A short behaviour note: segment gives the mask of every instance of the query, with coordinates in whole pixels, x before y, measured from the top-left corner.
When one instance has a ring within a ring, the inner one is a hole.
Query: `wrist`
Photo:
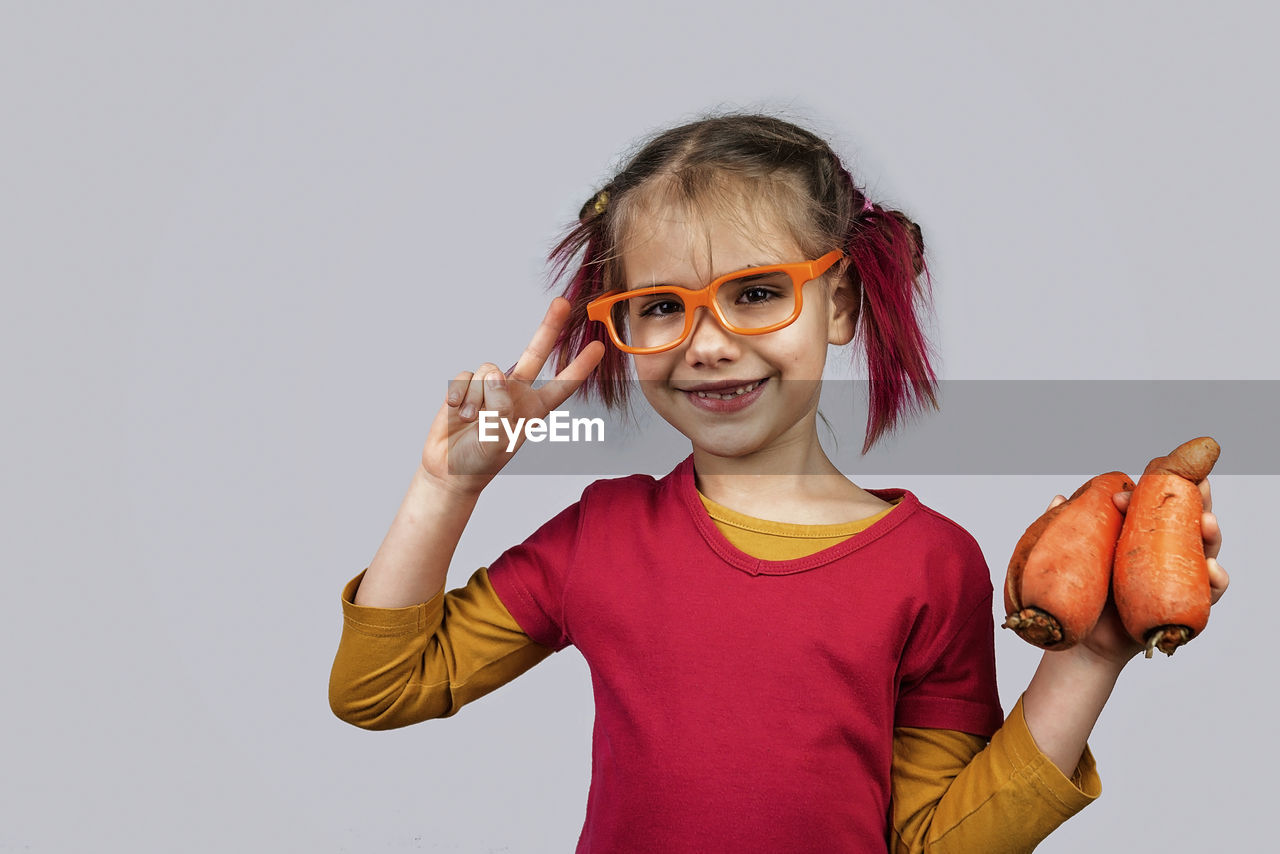
[[[1047,651],[1043,654],[1036,676],[1042,681],[1046,679],[1053,685],[1072,686],[1072,690],[1107,695],[1114,686],[1129,658],[1122,659],[1093,650],[1081,643],[1067,650],[1059,651]]]
[[[424,466],[420,465],[414,477],[415,486],[449,503],[464,503],[475,504],[484,488],[492,478],[485,475],[447,475],[442,477],[427,470]]]
[[[1059,654],[1072,656],[1081,667],[1087,668],[1102,674],[1110,674],[1113,678],[1118,676],[1123,669],[1140,651],[1140,647],[1121,650],[1097,650],[1084,643],[1081,643]]]

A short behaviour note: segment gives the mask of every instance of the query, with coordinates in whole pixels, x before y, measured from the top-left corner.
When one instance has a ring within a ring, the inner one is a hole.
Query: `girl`
[[[596,703],[591,784],[579,852],[1026,851],[1097,795],[1100,788],[1086,740],[1122,667],[1137,651],[1110,610],[1083,644],[1048,654],[1007,720],[996,695],[990,571],[973,537],[902,489],[861,489],[825,457],[816,433],[819,384],[829,346],[861,340],[872,392],[864,450],[913,408],[933,401],[935,379],[917,317],[926,275],[919,227],[866,197],[824,141],[774,117],[711,117],[654,137],[592,200],[552,256],[570,281],[509,373],[490,363],[456,376],[434,421],[408,495],[371,565],[343,590],[344,629],[331,677],[330,704],[340,719],[380,730],[448,715],[572,643],[590,665]],[[508,419],[543,417],[580,388],[625,407],[630,373],[656,411],[691,441],[693,453],[665,477],[604,480],[458,590],[443,592],[448,562],[482,490],[510,458],[505,443],[478,442],[477,414],[486,409]],[[1212,512],[1202,523],[1216,601],[1228,582],[1215,559],[1222,539]],[[532,383],[554,353],[557,380],[535,389]]]

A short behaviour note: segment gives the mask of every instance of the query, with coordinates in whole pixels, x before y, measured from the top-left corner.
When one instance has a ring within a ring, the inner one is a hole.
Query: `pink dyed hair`
[[[868,370],[869,402],[863,454],[884,434],[895,429],[908,414],[937,405],[935,376],[920,318],[931,302],[932,283],[925,260],[922,231],[907,215],[872,204],[823,139],[787,121],[762,115],[727,115],[704,119],[660,133],[643,146],[605,187],[583,205],[578,220],[550,252],[553,282],[564,282],[563,294],[572,306],[569,321],[555,349],[558,370],[592,340],[606,343],[604,360],[583,386],[582,393],[597,396],[612,409],[628,405],[628,363],[624,354],[611,344],[602,325],[588,320],[585,307],[596,296],[622,284],[619,248],[631,214],[647,190],[659,185],[696,207],[723,202],[726,183],[769,204],[785,215],[798,243],[815,258],[837,246],[847,254],[850,280],[859,299],[855,342],[861,342]]]

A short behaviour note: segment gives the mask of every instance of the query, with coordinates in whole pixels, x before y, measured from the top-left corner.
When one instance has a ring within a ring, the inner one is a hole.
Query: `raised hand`
[[[477,495],[511,458],[524,436],[509,452],[507,436],[501,434],[498,442],[480,442],[479,412],[489,411],[513,424],[518,419],[544,418],[577,390],[604,357],[604,345],[600,342],[591,342],[551,381],[537,389],[532,385],[548,359],[569,316],[570,306],[567,300],[557,296],[552,302],[544,318],[509,375],[492,363],[485,363],[475,370],[460,373],[449,384],[446,397],[433,422],[423,449],[421,466],[424,474],[453,492]]]

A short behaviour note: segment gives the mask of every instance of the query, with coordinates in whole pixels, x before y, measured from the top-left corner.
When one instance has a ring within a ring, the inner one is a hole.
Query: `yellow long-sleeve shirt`
[[[368,729],[389,729],[453,714],[462,706],[515,678],[552,653],[526,636],[490,586],[485,568],[479,569],[464,588],[438,594],[425,604],[388,610],[353,604],[363,573],[350,581],[343,590],[344,627],[330,682],[330,706],[340,719]],[[991,740],[958,731],[909,727],[895,727],[891,779],[890,849],[894,852],[1025,852],[1098,796],[1101,786],[1088,748],[1070,780],[1038,749],[1026,725],[1020,700]],[[703,503],[725,537],[742,551],[767,560],[786,560],[818,552],[869,526],[893,508],[854,523],[815,526],[783,524],[745,516],[702,497]]]

